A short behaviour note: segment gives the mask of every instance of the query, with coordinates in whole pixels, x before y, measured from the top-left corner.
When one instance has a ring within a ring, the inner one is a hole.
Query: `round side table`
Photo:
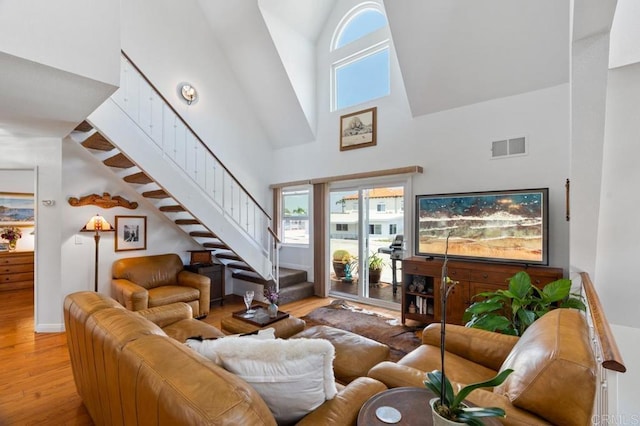
[[[436,395],[426,388],[406,387],[400,387],[387,390],[376,395],[369,399],[362,407],[358,416],[357,424],[361,426],[380,426],[389,424],[382,421],[376,416],[376,410],[380,407],[387,406],[395,408],[400,412],[402,417],[400,421],[392,424],[401,425],[408,425],[415,426],[432,425],[432,416],[428,401]]]
[[[382,426],[392,424],[396,425],[417,426],[432,426],[432,413],[429,404],[430,399],[434,398],[436,395],[426,388],[406,387],[400,387],[387,390],[371,397],[362,407],[358,415],[357,424],[360,426]],[[402,417],[397,423],[387,423],[380,420],[376,415],[376,410],[383,406],[392,407],[399,411]],[[496,418],[484,418],[485,425],[502,425]]]

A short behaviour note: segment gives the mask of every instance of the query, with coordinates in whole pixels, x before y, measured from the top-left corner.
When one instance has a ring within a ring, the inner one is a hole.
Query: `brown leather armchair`
[[[191,306],[194,318],[202,318],[208,315],[210,307],[210,281],[208,277],[185,270],[180,257],[176,254],[164,254],[121,259],[114,262],[112,269],[112,296],[120,303],[129,310],[136,311],[179,302],[184,302]]]

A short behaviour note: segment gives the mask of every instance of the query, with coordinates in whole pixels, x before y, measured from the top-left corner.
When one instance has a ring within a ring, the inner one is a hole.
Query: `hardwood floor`
[[[33,289],[0,291],[0,425],[94,425],[76,391],[70,364],[65,333],[35,333],[33,315]],[[239,296],[228,296],[223,307],[214,304],[209,315],[204,321],[219,328],[221,319],[233,312],[244,308],[244,304]],[[298,317],[304,316],[315,308],[326,305],[333,299],[313,297],[281,306],[280,309]],[[370,310],[398,317],[398,312],[366,306]]]

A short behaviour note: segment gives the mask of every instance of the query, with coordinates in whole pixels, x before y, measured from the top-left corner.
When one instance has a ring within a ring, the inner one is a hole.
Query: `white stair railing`
[[[226,219],[245,235],[263,254],[277,271],[277,252],[273,248],[277,240],[271,229],[271,218],[266,212],[233,175],[218,159],[187,123],[156,89],[123,51],[121,58],[121,87],[111,98],[115,103],[148,137],[162,153],[163,158],[179,169],[200,188],[213,206],[223,213]]]

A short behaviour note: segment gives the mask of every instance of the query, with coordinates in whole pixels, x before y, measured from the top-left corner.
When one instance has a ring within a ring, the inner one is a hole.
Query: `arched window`
[[[332,71],[331,76],[331,90],[332,110],[337,110],[358,104],[390,94],[389,39],[389,33],[387,20],[380,5],[375,2],[366,2],[358,5],[349,11],[343,18],[336,28],[331,44]]]

